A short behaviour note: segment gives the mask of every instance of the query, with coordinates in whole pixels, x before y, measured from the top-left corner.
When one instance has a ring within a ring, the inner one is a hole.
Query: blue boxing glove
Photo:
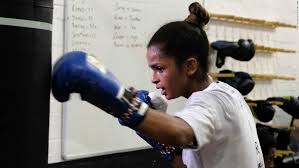
[[[82,99],[94,105],[112,115],[122,120],[126,126],[133,128],[137,126],[143,119],[148,107],[148,105],[136,98],[136,94],[130,90],[125,88],[120,83],[114,75],[110,72],[93,57],[87,55],[86,53],[78,51],[70,52],[63,55],[55,64],[53,69],[52,84],[52,91],[54,96],[58,101],[63,102],[68,101],[71,93],[79,93]]]
[[[149,144],[153,147],[154,150],[160,153],[162,159],[169,161],[171,161],[173,160],[175,155],[181,155],[182,153],[182,149],[181,147],[177,147],[169,146],[162,144],[150,137],[140,132],[136,131],[137,135],[138,135]],[[161,95],[154,92],[149,93],[148,91],[143,90],[139,90],[136,95],[141,101],[146,103],[152,108],[162,112],[166,112],[168,106],[165,98],[161,96]],[[120,118],[119,121],[122,125],[122,121]]]

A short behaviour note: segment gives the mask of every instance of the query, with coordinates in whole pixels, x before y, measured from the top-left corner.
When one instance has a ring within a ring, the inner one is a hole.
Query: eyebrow
[[[156,64],[153,64],[148,66],[152,69],[154,69],[156,66]]]
[[[162,66],[158,63],[156,63],[149,65],[150,68],[154,68],[158,66]]]

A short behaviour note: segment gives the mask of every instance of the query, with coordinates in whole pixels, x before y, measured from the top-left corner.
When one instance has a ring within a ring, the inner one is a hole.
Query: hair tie
[[[192,14],[187,15],[189,16],[183,21],[185,21],[189,23],[193,24],[201,28],[203,27],[202,24],[199,23],[196,15],[191,13]]]

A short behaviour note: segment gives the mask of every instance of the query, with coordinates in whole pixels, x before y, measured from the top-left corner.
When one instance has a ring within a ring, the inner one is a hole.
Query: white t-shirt
[[[192,128],[197,141],[197,149],[184,149],[182,156],[184,164],[189,168],[264,168],[264,163],[263,156],[258,138],[254,119],[248,106],[241,94],[237,90],[225,83],[221,82],[212,82],[205,90],[196,92],[189,97],[185,108],[174,115],[186,121]]]

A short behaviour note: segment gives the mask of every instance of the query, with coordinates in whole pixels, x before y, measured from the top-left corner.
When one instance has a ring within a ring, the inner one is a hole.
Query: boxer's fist
[[[159,111],[166,112],[167,110],[168,104],[166,98],[164,97],[160,94],[156,92],[151,92],[147,95],[150,97],[151,107]]]
[[[137,100],[145,103],[151,108],[152,108],[161,112],[166,112],[168,106],[166,98],[165,98],[160,94],[156,92],[149,92],[145,90],[138,90],[138,91],[131,87],[130,90],[130,91],[136,95]],[[125,125],[125,122],[120,118],[119,117],[119,122],[121,125]]]

